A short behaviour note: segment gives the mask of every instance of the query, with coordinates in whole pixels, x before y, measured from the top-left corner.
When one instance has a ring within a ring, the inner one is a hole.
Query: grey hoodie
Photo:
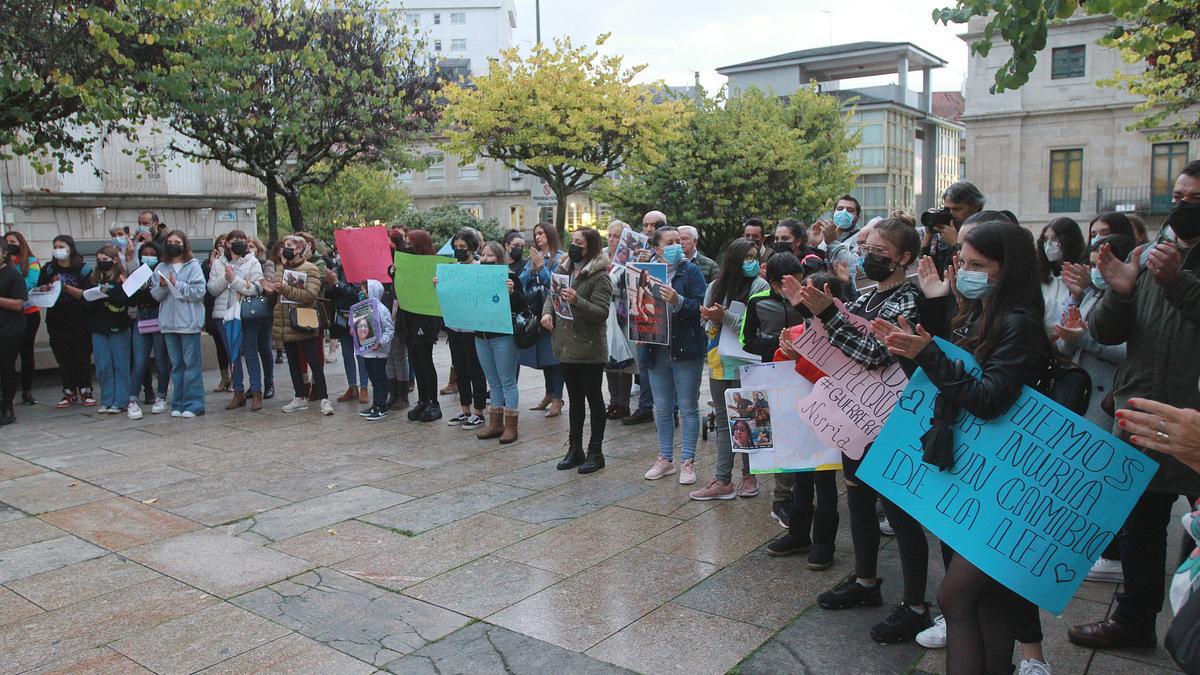
[[[200,333],[204,320],[204,306],[203,302],[206,292],[206,283],[200,263],[194,258],[182,263],[160,263],[155,269],[149,283],[150,292],[153,298],[160,302],[159,313],[160,330],[164,333]],[[174,273],[176,289],[181,297],[175,297],[159,273],[163,275]]]

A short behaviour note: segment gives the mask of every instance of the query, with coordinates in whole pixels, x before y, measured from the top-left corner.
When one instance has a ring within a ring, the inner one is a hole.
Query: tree
[[[332,231],[340,227],[369,225],[377,220],[386,223],[397,222],[411,209],[411,200],[404,190],[396,186],[394,173],[386,167],[351,164],[343,169],[335,178],[322,185],[304,185],[301,190],[301,206],[310,230],[317,239],[332,242]],[[269,216],[260,210],[260,227],[266,224],[269,233]],[[286,215],[280,224],[292,229]]]
[[[422,211],[411,209],[393,222],[404,226],[409,229],[417,228],[427,230],[434,242],[435,250],[460,230],[469,227],[479,230],[483,235],[485,240],[499,240],[504,232],[495,218],[480,220],[469,212],[453,204],[445,204]]]
[[[1026,83],[1037,62],[1037,55],[1046,47],[1048,26],[1052,21],[1068,19],[1078,11],[1091,15],[1112,14],[1119,23],[1100,41],[1103,46],[1119,49],[1127,63],[1143,63],[1146,69],[1135,73],[1120,73],[1101,84],[1123,87],[1147,100],[1134,109],[1146,113],[1131,129],[1166,129],[1166,135],[1200,137],[1200,42],[1200,16],[1194,0],[1091,0],[1072,2],[1061,0],[958,0],[957,6],[935,10],[932,15],[935,22],[964,24],[976,15],[989,17],[981,38],[970,45],[971,52],[987,56],[997,36],[1012,46],[1012,56],[997,70],[992,88],[993,93],[1019,88]]]
[[[75,161],[90,161],[94,145],[112,132],[133,135],[136,124],[144,118],[144,98],[136,95],[136,73],[164,63],[171,48],[161,32],[177,15],[199,3],[163,0],[0,0],[0,95],[0,160],[12,156],[30,156],[38,170],[51,168],[41,160],[48,156],[56,161],[60,171],[69,172]]]
[[[644,66],[623,69],[621,56],[604,56],[585,47],[574,47],[566,39],[556,41],[552,50],[538,43],[526,59],[514,49],[502,52],[499,60],[492,62],[488,73],[471,83],[448,86],[445,92],[448,103],[445,120],[448,139],[445,149],[461,155],[466,163],[481,155],[501,161],[512,170],[544,179],[557,197],[556,228],[564,234],[567,196],[588,189],[595,181],[626,166],[661,161],[658,145],[673,138],[680,123],[686,119],[686,109],[677,102],[654,103],[651,89],[632,83]],[[608,39],[606,34],[595,41],[598,48]]]
[[[664,211],[672,222],[696,226],[701,232],[701,249],[715,253],[741,234],[741,222],[749,215],[771,220],[793,217],[807,220],[830,206],[836,197],[849,191],[854,185],[855,168],[848,159],[848,152],[857,146],[857,135],[849,133],[838,99],[801,88],[785,100],[753,89],[728,99],[723,91],[713,98],[701,93],[696,102],[697,109],[682,136],[663,145],[664,160],[653,166],[630,171],[598,188],[597,196],[628,222],[638,223],[644,212],[654,209]]]
[[[285,200],[292,229],[305,229],[302,187],[328,183],[352,162],[373,163],[396,158],[414,133],[431,128],[436,116],[436,72],[426,63],[421,45],[411,38],[396,13],[384,9],[379,0],[331,0],[317,4],[298,0],[213,0],[219,11],[192,28],[185,51],[167,68],[145,74],[164,119],[191,142],[172,142],[171,150],[188,158],[215,161],[231,170],[253,176]]]

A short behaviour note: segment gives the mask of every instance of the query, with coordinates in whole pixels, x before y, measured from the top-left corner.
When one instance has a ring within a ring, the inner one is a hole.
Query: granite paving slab
[[[769,518],[763,516],[768,504],[758,508],[743,508],[741,504],[722,503],[645,543],[644,547],[719,565],[727,565],[780,534],[780,528]]]
[[[411,534],[417,534],[496,507],[532,494],[531,490],[484,481],[480,481],[401,504],[360,518],[367,522]]]
[[[438,641],[392,663],[387,668],[393,672],[417,675],[440,675],[446,673],[508,673],[514,675],[539,675],[549,673],[567,673],[582,675],[614,675],[631,672],[602,661],[486,623],[480,622],[461,629]]]
[[[83,672],[89,675],[149,675],[151,672],[121,654],[106,647],[99,647],[68,657],[49,665],[29,671],[30,675],[75,675]]]
[[[45,468],[9,455],[0,454],[0,481],[5,481],[17,478],[47,472]]]
[[[170,510],[184,517],[211,527],[229,523],[238,520],[256,516],[261,513],[287,505],[288,501],[248,489],[240,489],[233,492],[191,503]]]
[[[530,522],[554,525],[580,517],[643,491],[646,486],[606,478],[601,475],[593,475],[584,480],[574,481],[563,486],[529,496],[502,507],[492,509],[497,514]]]
[[[37,518],[25,517],[25,518],[8,521],[0,524],[0,551],[23,546],[64,536],[69,534]]]
[[[107,551],[77,537],[67,535],[7,550],[0,552],[0,583],[5,583],[93,558],[105,555]]]
[[[340,521],[378,511],[412,500],[409,496],[369,486],[360,486],[276,508],[255,516],[250,531],[271,540],[276,541],[331,525]]]
[[[562,575],[490,555],[405,589],[405,594],[441,607],[480,619],[490,615],[564,579]]]
[[[39,606],[48,610],[58,609],[85,600],[143,583],[161,577],[158,573],[139,564],[114,554],[103,556],[9,582],[7,586]]]
[[[498,556],[564,575],[572,575],[653,537],[679,524],[677,520],[613,506],[609,506],[497,551]]]
[[[42,609],[9,589],[0,587],[0,627],[13,623],[34,615],[41,613]]]
[[[58,472],[47,472],[0,482],[0,500],[30,514],[38,514],[111,498],[114,494]]]
[[[224,598],[230,597],[300,573],[311,568],[311,563],[217,531],[207,530],[183,535],[159,542],[145,545],[125,552],[126,556],[162,573]]]
[[[329,646],[379,667],[384,667],[401,657],[460,628],[470,620],[466,617],[392,592],[325,568],[321,568],[236,598],[235,604]]]
[[[373,554],[381,554],[402,548],[409,537],[394,532],[388,529],[357,520],[349,520],[333,524],[327,528],[316,530],[270,544],[270,548],[305,559],[322,566],[329,566],[348,559]]]
[[[378,672],[374,666],[301,635],[293,633],[200,671],[205,675],[244,675],[248,673],[264,674],[273,673],[288,673],[292,675],[323,675],[327,674],[348,675],[367,675]]]
[[[0,524],[24,518],[28,515],[27,514],[7,504],[0,503]]]
[[[148,630],[112,643],[112,648],[157,673],[192,673],[265,644],[289,634],[288,629],[227,603],[220,603],[180,618],[163,623]]]
[[[116,498],[82,505],[44,514],[42,519],[63,530],[111,550],[116,551],[175,536],[198,529],[201,525],[127,498]]]

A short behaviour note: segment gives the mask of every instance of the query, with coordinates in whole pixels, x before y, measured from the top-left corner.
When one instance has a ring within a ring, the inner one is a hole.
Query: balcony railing
[[[1099,212],[1117,211],[1122,212],[1145,214],[1165,214],[1171,210],[1172,193],[1154,193],[1149,185],[1139,187],[1097,187],[1097,204]]]

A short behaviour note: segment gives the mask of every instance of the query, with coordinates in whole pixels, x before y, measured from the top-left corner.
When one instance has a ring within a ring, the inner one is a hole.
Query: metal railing
[[[1113,211],[1146,214],[1164,214],[1170,211],[1172,197],[1170,192],[1162,193],[1155,193],[1150,186],[1141,186],[1137,187],[1096,187],[1098,212],[1104,212]]]

